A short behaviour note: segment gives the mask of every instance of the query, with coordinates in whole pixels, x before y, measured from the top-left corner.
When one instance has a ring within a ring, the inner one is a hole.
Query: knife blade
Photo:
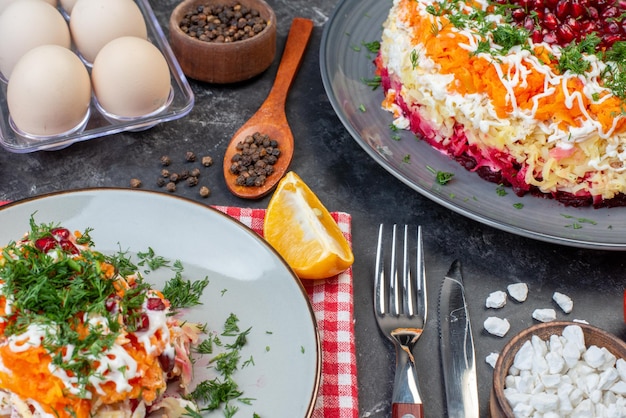
[[[474,347],[470,320],[467,309],[460,261],[456,260],[452,264],[441,285],[439,299],[439,316],[440,346],[448,415],[452,418],[460,418],[479,417],[479,407]]]

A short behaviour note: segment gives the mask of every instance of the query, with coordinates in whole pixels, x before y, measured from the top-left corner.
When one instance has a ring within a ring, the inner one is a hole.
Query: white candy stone
[[[511,284],[507,286],[507,290],[510,296],[515,300],[519,302],[523,302],[527,299],[528,293],[528,287],[526,283],[514,283],[516,284]]]
[[[485,359],[486,363],[487,363],[493,368],[495,368],[495,365],[499,357],[499,353],[493,352],[492,351]]]
[[[540,393],[532,396],[530,400],[533,407],[539,412],[543,413],[556,410],[558,406],[558,396],[554,394]]]
[[[541,322],[550,322],[556,320],[556,314],[555,310],[550,308],[545,308],[547,309],[535,309],[532,314],[532,317],[537,320]]]
[[[522,370],[531,370],[533,363],[533,357],[534,351],[532,345],[530,341],[526,341],[518,351],[515,355],[514,359],[513,364],[517,369]]]
[[[508,332],[510,328],[510,324],[508,320],[496,317],[488,317],[484,322],[484,329],[491,334],[496,336],[503,337]]]
[[[573,343],[577,346],[581,353],[585,351],[586,349],[585,343],[584,334],[581,327],[574,325],[570,325],[563,328],[562,336],[564,339]]]
[[[562,355],[554,351],[550,351],[550,352],[546,354],[546,361],[548,365],[548,369],[549,373],[553,374],[562,373],[564,369],[565,363],[563,359]]]
[[[502,291],[497,291],[490,293],[486,300],[486,307],[489,308],[499,309],[506,305],[507,298],[507,294]]]
[[[626,360],[625,360],[621,358],[616,361],[616,363],[615,367],[619,375],[621,380],[625,380],[626,382]]]
[[[554,292],[553,297],[553,299],[565,313],[569,313],[572,311],[573,307],[573,303],[572,299],[568,296],[564,294],[558,292]]]
[[[594,368],[598,368],[602,366],[606,361],[605,356],[605,352],[598,347],[594,345],[592,345],[585,351],[583,355],[583,359],[587,362],[588,365]]]
[[[622,396],[626,394],[626,382],[620,380],[620,381],[615,384],[611,386],[610,391]]]

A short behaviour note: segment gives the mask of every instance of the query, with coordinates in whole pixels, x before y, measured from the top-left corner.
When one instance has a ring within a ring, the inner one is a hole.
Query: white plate
[[[388,0],[341,0],[325,27],[320,46],[320,67],[323,83],[332,105],[339,118],[354,139],[378,164],[407,185],[428,198],[458,213],[493,227],[519,235],[553,243],[585,248],[616,250],[626,250],[626,208],[599,209],[566,207],[553,200],[527,196],[520,198],[508,187],[502,196],[498,185],[481,179],[477,174],[468,172],[452,159],[419,140],[409,131],[394,133],[389,127],[393,119],[391,114],[381,109],[383,94],[382,88],[374,90],[363,81],[374,78],[374,54],[369,52],[364,44],[381,39],[382,25],[393,3]],[[454,173],[453,181],[444,186],[438,186],[429,167],[438,171]],[[400,135],[401,140],[391,139],[395,135]]]
[[[252,357],[255,365],[242,368],[235,373],[235,378],[246,397],[255,399],[250,406],[238,402],[232,403],[240,408],[237,416],[250,417],[254,411],[262,417],[306,417],[311,415],[320,382],[321,370],[321,350],[316,321],[307,294],[299,281],[279,255],[253,231],[223,214],[202,204],[156,192],[116,189],[88,189],[47,195],[19,201],[0,208],[0,247],[19,238],[29,230],[29,219],[32,214],[38,223],[60,223],[71,230],[83,230],[88,227],[93,228],[92,237],[97,250],[107,253],[129,250],[131,254],[152,248],[156,254],[171,260],[182,260],[186,279],[209,277],[210,282],[203,294],[202,306],[190,310],[186,316],[190,320],[208,324],[209,328],[219,331],[231,312],[238,316],[241,330],[252,327],[247,344],[242,351],[242,361]],[[149,274],[146,278],[159,289],[172,274],[163,271],[163,275]],[[222,417],[223,413],[216,411],[206,417]],[[201,368],[197,376],[198,380],[205,369]]]

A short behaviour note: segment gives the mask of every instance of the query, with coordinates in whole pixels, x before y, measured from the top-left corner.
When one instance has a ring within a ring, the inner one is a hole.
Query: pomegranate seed
[[[544,0],[535,0],[533,5],[532,6],[533,10],[540,11],[538,10],[542,10],[546,7],[545,6]]]
[[[580,3],[578,0],[572,0],[570,4],[571,14],[572,18],[577,18],[583,15],[585,11],[585,9]]]
[[[56,248],[57,244],[58,244],[56,240],[52,237],[42,237],[44,238],[40,238],[35,241],[35,247],[41,251],[45,253],[46,253],[55,248]]]
[[[547,32],[549,33],[544,34],[543,41],[547,43],[552,44],[556,43],[557,41],[556,35],[552,32]]]
[[[588,17],[592,20],[596,20],[599,18],[599,14],[598,9],[592,6],[591,6],[587,8],[587,13]]]
[[[166,354],[167,353],[162,353],[158,358],[159,364],[160,362],[161,367],[165,373],[169,373],[173,370],[175,365],[175,361],[174,357]]]
[[[63,250],[72,254],[79,254],[79,250],[75,247],[73,243],[68,240],[63,240],[59,242],[60,245]]]
[[[544,37],[541,31],[539,30],[534,30],[531,35],[531,38],[534,43],[539,43],[543,41],[544,39]]]
[[[575,35],[570,26],[566,23],[557,28],[556,33],[557,38],[561,43],[566,44],[570,43],[571,41],[575,39]]]
[[[616,7],[612,6],[607,8],[601,13],[601,17],[604,19],[611,18],[615,17],[619,15],[619,11]]]
[[[68,229],[64,228],[55,228],[50,231],[52,235],[59,238],[60,239],[67,239],[70,237],[70,233]]]
[[[555,30],[558,26],[558,22],[556,16],[552,13],[547,13],[544,19],[543,23],[546,28],[551,30]]]
[[[553,10],[558,2],[558,0],[545,0],[545,6],[549,9]]]
[[[531,31],[535,29],[535,24],[534,20],[531,16],[527,16],[524,20],[524,22],[523,26],[526,30]]]
[[[148,315],[146,313],[142,313],[137,325],[136,330],[137,332],[144,331],[148,329],[150,324]]]
[[[560,0],[557,4],[555,10],[556,15],[559,19],[564,20],[567,18],[570,12],[570,0]]]
[[[602,41],[605,46],[610,47],[616,42],[620,40],[622,38],[618,35],[612,34],[608,34],[601,37]]]
[[[513,10],[511,15],[513,19],[519,22],[521,22],[527,15],[526,11],[523,9],[519,8],[514,10]]]
[[[579,36],[581,35],[582,24],[577,20],[571,17],[567,20],[567,23],[571,28],[574,33],[575,34]]]
[[[597,30],[595,22],[591,21],[587,21],[583,23],[582,22],[581,33],[586,34],[588,34]]]
[[[166,307],[162,299],[158,298],[148,298],[147,303],[147,309],[149,310],[158,311],[165,310]]]
[[[119,303],[120,297],[116,295],[111,295],[113,296],[108,297],[106,301],[105,302],[105,307],[107,311],[114,314],[118,312],[119,310]]]
[[[610,22],[605,26],[605,30],[607,34],[616,34],[620,32],[620,28],[618,24],[617,23],[613,21],[614,22]]]

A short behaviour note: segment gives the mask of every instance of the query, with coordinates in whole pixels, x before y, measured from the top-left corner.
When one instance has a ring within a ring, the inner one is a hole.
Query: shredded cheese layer
[[[455,157],[465,154],[477,160],[474,170],[484,167],[502,174],[504,179],[522,193],[532,190],[554,196],[560,193],[590,197],[594,204],[614,198],[626,192],[626,124],[623,101],[604,85],[602,75],[611,63],[602,61],[595,54],[584,54],[581,59],[588,61],[588,69],[582,74],[559,70],[557,63],[564,49],[544,42],[513,46],[505,54],[490,34],[478,31],[470,27],[456,27],[446,13],[433,13],[441,4],[431,0],[394,0],[392,8],[384,24],[380,51],[377,62],[386,92],[383,108],[394,113],[395,123],[399,128],[409,128],[422,136],[435,147]],[[491,4],[488,0],[477,0],[465,2],[454,2],[462,13],[471,14],[478,10],[489,12]],[[494,27],[505,23],[504,15],[485,13],[485,19]],[[484,43],[489,41],[489,51],[484,52]]]

